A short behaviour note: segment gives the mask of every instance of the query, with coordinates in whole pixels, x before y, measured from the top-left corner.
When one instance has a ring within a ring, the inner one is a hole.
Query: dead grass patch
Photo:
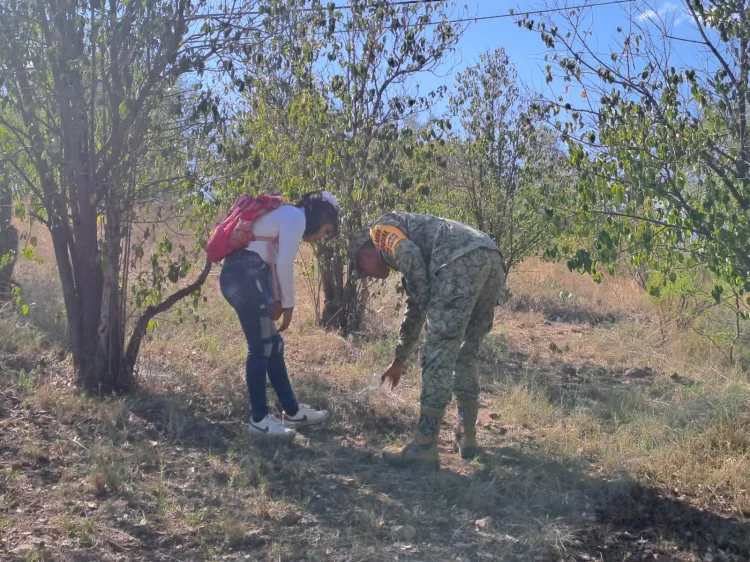
[[[0,358],[12,373],[3,375],[0,442],[0,526],[3,554],[26,545],[46,532],[60,538],[45,547],[55,559],[80,559],[85,549],[98,560],[223,559],[307,560],[311,561],[382,560],[646,560],[648,556],[691,562],[703,561],[710,550],[715,560],[746,561],[750,556],[748,436],[750,384],[741,369],[725,367],[709,344],[676,330],[665,343],[651,317],[654,312],[633,281],[607,277],[600,286],[557,265],[529,260],[510,276],[513,306],[498,310],[495,328],[481,348],[479,373],[483,391],[478,434],[487,454],[472,463],[459,459],[451,439],[456,407],[450,406],[439,444],[444,469],[438,474],[391,470],[378,458],[383,445],[407,440],[417,420],[420,374],[416,355],[398,390],[390,394],[366,388],[391,359],[400,317],[391,278],[385,292],[374,299],[364,333],[348,340],[315,328],[312,303],[301,281],[296,321],[285,338],[287,363],[300,400],[330,409],[334,416],[326,426],[302,431],[293,444],[282,446],[250,440],[244,427],[248,411],[244,378],[245,342],[233,312],[219,294],[215,275],[205,288],[204,325],[164,316],[144,347],[140,370],[140,393],[120,400],[95,400],[75,395],[60,368]],[[30,321],[3,350],[46,350],[51,339]]]

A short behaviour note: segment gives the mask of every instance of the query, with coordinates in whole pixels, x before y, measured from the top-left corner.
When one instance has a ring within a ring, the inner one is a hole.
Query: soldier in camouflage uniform
[[[402,465],[416,462],[435,467],[440,465],[437,443],[440,426],[446,408],[455,394],[457,401],[459,423],[455,433],[462,458],[472,458],[479,453],[476,435],[479,389],[476,368],[476,357],[481,340],[492,328],[495,306],[505,286],[505,273],[500,252],[489,236],[468,226],[434,216],[392,212],[381,216],[371,228],[353,233],[347,253],[358,271],[369,277],[386,278],[391,270],[400,271],[407,296],[406,310],[394,359],[382,377],[396,387],[404,371],[405,364],[426,320],[427,324],[426,343],[421,355],[422,377],[421,411],[416,438],[401,451],[384,453],[384,458],[392,464]]]

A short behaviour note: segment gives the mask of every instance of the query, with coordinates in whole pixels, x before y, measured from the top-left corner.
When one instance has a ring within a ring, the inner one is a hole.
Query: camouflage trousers
[[[490,249],[479,248],[464,255],[437,272],[432,284],[426,319],[426,342],[421,354],[422,382],[421,407],[444,410],[451,400],[453,392],[457,398],[468,400],[478,400],[479,388],[476,365],[478,350],[484,336],[491,330],[494,318],[494,309],[505,286],[505,276],[500,253]]]

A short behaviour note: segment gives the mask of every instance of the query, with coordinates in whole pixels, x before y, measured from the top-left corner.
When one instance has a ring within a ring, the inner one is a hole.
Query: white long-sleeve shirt
[[[306,219],[303,210],[291,205],[285,205],[255,220],[253,227],[253,234],[257,237],[279,237],[279,243],[271,245],[264,241],[254,241],[249,244],[247,249],[258,254],[266,263],[270,264],[269,247],[273,246],[280,291],[282,308],[290,308],[295,306],[294,265],[296,255],[306,227]]]

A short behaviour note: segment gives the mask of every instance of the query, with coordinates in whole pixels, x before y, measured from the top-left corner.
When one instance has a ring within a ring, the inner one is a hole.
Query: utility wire
[[[564,7],[542,9],[517,12],[511,9],[508,14],[498,14],[483,16],[466,17],[441,21],[433,21],[421,23],[409,24],[401,27],[429,26],[442,24],[465,23],[537,15],[549,13],[562,12],[591,8],[613,5],[633,4],[636,0],[610,0],[602,2],[594,2]],[[424,4],[442,1],[443,0],[397,0],[362,6],[363,9],[374,8],[381,6],[391,6]],[[192,19],[202,19],[227,17],[227,14],[215,14],[196,17]],[[352,31],[366,31],[372,28],[358,28],[356,29],[337,30],[333,33],[346,33]],[[334,10],[352,9],[361,6],[349,5],[332,6]],[[315,8],[299,8],[298,11],[313,11]],[[262,12],[246,12],[245,15],[260,15]],[[265,15],[274,15],[264,12]],[[321,7],[324,11],[327,7]]]
[[[553,8],[519,12],[512,10],[506,14],[500,14],[484,16],[467,17],[463,18],[408,24],[399,26],[402,28],[432,26],[444,24],[467,23],[508,18],[513,18],[531,15],[535,15],[558,12],[565,12],[589,8],[612,5],[632,4],[635,0],[610,0],[604,2],[583,4],[561,8]],[[362,27],[364,28],[355,28],[336,30],[333,33],[337,34],[348,33],[353,31],[362,32],[377,28]],[[420,1],[427,1],[431,2],[437,0],[410,0],[411,2]]]
[[[290,8],[297,11],[306,12],[315,11],[320,9],[325,11],[332,10],[347,10],[356,8],[367,9],[375,8],[383,6],[393,6],[408,5],[425,4],[446,1],[444,0],[399,0],[389,1],[385,0],[365,5],[356,5],[352,4],[342,5],[336,5],[330,2],[326,5],[322,5],[318,7],[310,7]],[[232,14],[220,13],[214,14],[205,14],[188,18],[188,21],[193,21],[203,19],[226,17]],[[244,15],[273,15],[266,11],[252,10],[247,12],[240,12]]]

